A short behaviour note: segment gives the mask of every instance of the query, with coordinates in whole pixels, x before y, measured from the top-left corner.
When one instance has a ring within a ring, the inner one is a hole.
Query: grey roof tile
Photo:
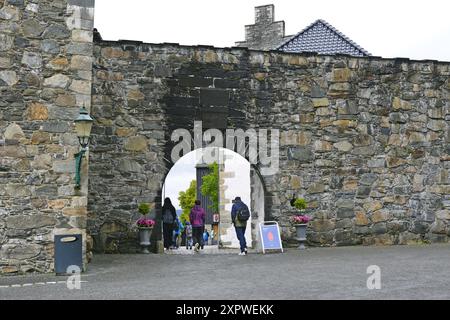
[[[287,40],[280,46],[276,49],[286,52],[292,52],[296,53],[303,52],[316,52],[320,54],[334,55],[335,54],[345,54],[355,56],[370,56],[371,54],[355,43],[324,20],[319,19],[294,36]]]

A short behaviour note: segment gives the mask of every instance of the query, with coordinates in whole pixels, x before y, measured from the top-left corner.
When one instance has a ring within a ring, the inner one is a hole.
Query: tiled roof
[[[339,54],[345,54],[355,56],[370,56],[371,54],[355,43],[324,20],[319,19],[300,32],[296,35],[292,37],[276,49],[287,52],[316,52],[320,54],[326,54],[330,55]]]

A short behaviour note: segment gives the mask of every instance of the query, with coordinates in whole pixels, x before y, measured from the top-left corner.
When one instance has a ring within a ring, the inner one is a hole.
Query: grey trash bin
[[[54,257],[55,269],[55,273],[58,275],[66,275],[68,272],[68,268],[75,266],[81,271],[83,267],[82,250],[82,234],[75,234],[73,235],[55,235],[55,253]]]

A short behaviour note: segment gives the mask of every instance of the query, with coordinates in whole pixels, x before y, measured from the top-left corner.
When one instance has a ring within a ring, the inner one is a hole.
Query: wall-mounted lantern
[[[81,184],[80,186],[81,175],[80,177],[82,159],[87,149],[89,143],[90,137],[93,121],[85,107],[80,108],[80,114],[76,120],[74,120],[76,129],[76,131],[81,149],[79,153],[75,154],[76,164],[76,184],[75,188],[80,190]]]

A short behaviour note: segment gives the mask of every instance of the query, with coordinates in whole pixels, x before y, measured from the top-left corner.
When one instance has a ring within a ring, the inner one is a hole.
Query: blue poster
[[[265,253],[265,250],[279,250],[283,251],[282,246],[278,224],[275,222],[265,222],[267,223],[260,224],[260,228],[262,243],[263,252]]]

